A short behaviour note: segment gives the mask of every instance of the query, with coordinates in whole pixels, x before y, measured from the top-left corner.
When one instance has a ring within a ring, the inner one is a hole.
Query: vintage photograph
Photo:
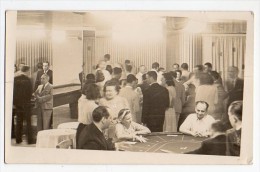
[[[6,59],[5,159],[5,163],[44,163],[93,164],[98,163],[111,164],[149,164],[157,161],[161,164],[251,164],[253,156],[252,104],[253,100],[253,12],[175,11],[58,11],[36,10],[19,10],[17,11],[6,11]],[[80,159],[79,157],[87,154],[88,158]],[[27,158],[21,155],[28,154]],[[88,157],[94,155],[92,160]]]

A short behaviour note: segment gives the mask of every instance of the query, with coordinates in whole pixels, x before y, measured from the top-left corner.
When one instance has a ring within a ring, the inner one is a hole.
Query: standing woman
[[[176,116],[174,106],[176,95],[175,85],[172,79],[172,77],[170,73],[165,73],[161,75],[163,76],[161,80],[162,84],[162,86],[166,87],[169,93],[169,105],[170,105],[168,109],[166,109],[165,115],[165,119],[163,129],[163,131],[172,132],[177,132],[177,127]]]

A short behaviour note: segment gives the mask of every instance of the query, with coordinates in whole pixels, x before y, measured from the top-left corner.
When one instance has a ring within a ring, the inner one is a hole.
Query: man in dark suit
[[[237,77],[239,72],[238,67],[232,66],[231,65],[228,69],[228,78],[225,85],[226,85],[226,90],[228,93],[229,97],[228,102],[228,106],[234,101],[239,100],[243,100],[243,94],[244,80]]]
[[[26,119],[27,126],[26,131],[27,136],[28,140],[28,144],[32,144],[33,142],[32,138],[31,119],[31,115],[30,102],[32,94],[32,87],[30,79],[28,76],[30,67],[25,65],[21,67],[20,74],[14,78],[13,100],[13,104],[16,109],[16,117],[17,122],[16,129],[16,143],[18,144],[22,142],[23,124],[23,120]]]
[[[109,128],[112,118],[112,117],[109,113],[106,107],[102,106],[98,106],[92,113],[93,121],[92,123],[88,125],[80,124],[77,130],[76,137],[76,149],[80,149],[101,150],[116,150],[117,144],[116,146],[113,142],[112,144],[112,139],[106,139],[103,133],[105,130]]]
[[[35,83],[34,91],[36,90],[41,83],[41,77],[43,74],[47,74],[49,77],[49,83],[52,84],[53,84],[53,71],[49,69],[49,63],[48,61],[44,61],[43,64],[43,69],[42,71],[38,71]]]
[[[193,151],[186,153],[189,154],[195,154],[214,155],[226,155],[226,142],[227,138],[225,134],[226,128],[223,122],[219,121],[216,121],[216,122],[212,124],[211,129],[212,134],[210,139],[208,139],[202,142],[201,147]]]
[[[149,129],[153,132],[161,132],[163,131],[163,127],[165,116],[165,111],[168,106],[169,108],[169,94],[168,90],[164,87],[159,85],[156,81],[157,81],[157,73],[154,71],[149,71],[147,74],[147,80],[150,85],[148,89],[144,91],[143,100],[142,122],[142,123],[146,124]]]
[[[43,74],[41,77],[41,81],[42,85],[39,85],[37,89],[34,94],[34,95],[36,99],[36,107],[38,111],[37,118],[37,127],[38,131],[49,129],[53,128],[52,127],[53,106],[53,89],[52,85],[47,81],[49,81],[49,77],[47,74]]]

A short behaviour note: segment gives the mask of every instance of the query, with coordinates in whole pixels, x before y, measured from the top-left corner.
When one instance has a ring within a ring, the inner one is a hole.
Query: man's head
[[[208,62],[204,64],[204,72],[208,73],[208,72],[212,71],[212,64]]]
[[[39,70],[43,70],[43,63],[39,62],[37,65],[37,69]]]
[[[131,61],[129,60],[125,60],[125,65],[130,65],[131,63]]]
[[[143,74],[146,73],[146,67],[143,65],[142,64],[139,68],[139,72]]]
[[[152,64],[152,69],[158,70],[159,68],[159,63],[155,62]]]
[[[46,71],[49,69],[49,62],[48,61],[44,61],[43,64],[43,70]]]
[[[204,71],[203,70],[203,65],[196,65],[194,68],[194,72],[197,73]]]
[[[43,74],[41,77],[41,84],[45,84],[48,83],[49,79],[49,76],[47,74]]]
[[[104,130],[108,128],[109,128],[112,118],[109,113],[106,107],[104,106],[100,106],[93,110],[92,115],[94,123],[98,124],[102,130]]]
[[[176,73],[176,79],[179,80],[180,80],[182,75],[182,71],[181,70],[177,70],[175,71]]]
[[[183,70],[188,70],[188,64],[186,63],[182,63],[181,68]]]
[[[106,62],[110,60],[110,54],[105,54],[104,57],[104,61]]]
[[[173,67],[173,71],[179,70],[179,64],[175,63],[174,63],[172,67]]]
[[[231,103],[228,109],[228,112],[229,120],[233,128],[235,128],[239,125],[241,125],[242,121],[242,117],[243,103],[242,101],[235,101]]]
[[[20,63],[18,67],[18,70],[21,71],[22,67],[25,66],[25,63]]]
[[[30,68],[29,66],[25,65],[23,65],[20,70],[21,72],[27,76],[29,76]]]
[[[195,111],[199,120],[203,118],[207,115],[207,111],[209,106],[207,102],[203,101],[197,101],[196,104]]]
[[[157,81],[157,73],[154,71],[149,71],[149,73],[148,71],[146,75],[147,81],[147,83],[150,84]]]
[[[126,79],[127,85],[131,86],[135,89],[137,86],[138,79],[132,74],[129,74],[127,77],[127,81]]]
[[[238,67],[233,66],[229,66],[231,67],[228,67],[228,78],[235,79],[238,77],[239,70]]]
[[[122,69],[118,67],[115,67],[113,70],[113,78],[115,78],[119,80],[121,78],[122,74]]]

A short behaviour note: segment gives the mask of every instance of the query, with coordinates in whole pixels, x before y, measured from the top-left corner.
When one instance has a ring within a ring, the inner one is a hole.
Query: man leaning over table
[[[51,125],[53,109],[53,87],[49,82],[49,78],[48,74],[43,74],[41,77],[41,85],[39,85],[37,89],[34,94],[34,95],[36,99],[37,117],[37,127],[38,131],[49,129],[51,129]]]
[[[207,111],[209,106],[207,102],[203,101],[197,101],[196,103],[195,112],[197,113],[190,114],[181,125],[179,131],[180,129],[180,132],[191,135],[197,137],[208,137],[210,134],[210,129],[213,122],[214,124],[215,120],[212,116],[211,116],[207,114]]]

